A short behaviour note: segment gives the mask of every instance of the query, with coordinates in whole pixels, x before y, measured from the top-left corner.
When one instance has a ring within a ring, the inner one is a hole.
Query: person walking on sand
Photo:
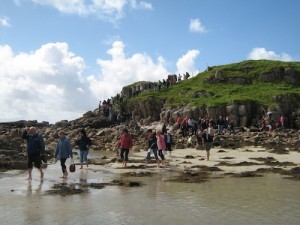
[[[212,148],[214,135],[213,127],[209,123],[209,127],[205,129],[202,135],[202,143],[205,148],[206,152],[206,158],[209,162],[210,154],[210,149]]]
[[[164,136],[163,136],[161,131],[158,131],[156,136],[157,140],[158,154],[161,159],[161,164],[164,165],[165,159],[163,151],[166,149],[166,145],[165,143]]]
[[[157,142],[156,133],[151,131],[153,130],[151,129],[149,129],[147,130],[147,134],[148,148],[149,146],[146,158],[146,167],[150,159],[151,155],[153,151],[153,153],[157,162],[157,167],[159,167],[159,163],[158,152]]]
[[[80,152],[80,161],[81,165],[80,169],[83,169],[83,164],[85,163],[88,168],[88,161],[87,157],[89,152],[89,148],[91,144],[92,143],[90,138],[87,135],[85,129],[81,129],[79,133],[80,133],[80,138],[76,140],[76,144],[79,148]]]
[[[35,167],[39,169],[41,179],[43,179],[44,175],[41,165],[41,157],[44,157],[45,151],[45,144],[42,135],[38,133],[37,132],[35,127],[29,127],[31,128],[25,130],[22,135],[23,139],[27,140],[27,159],[28,173],[29,175],[27,179],[30,180],[32,179],[32,175],[33,163]]]
[[[129,151],[132,148],[133,144],[132,138],[130,134],[129,133],[128,129],[124,128],[126,129],[123,129],[120,141],[121,142],[120,147],[121,145],[121,151],[120,156],[123,162],[124,167],[127,167]],[[124,155],[125,153],[125,157]]]
[[[55,158],[60,161],[63,174],[64,175],[60,178],[67,178],[68,174],[67,169],[65,164],[67,159],[67,158],[71,157],[72,160],[73,158],[72,147],[69,139],[65,134],[65,132],[61,130],[58,134],[59,138],[57,144],[55,152]]]

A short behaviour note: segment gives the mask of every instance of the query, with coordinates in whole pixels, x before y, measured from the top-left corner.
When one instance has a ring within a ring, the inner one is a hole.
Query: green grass
[[[291,67],[300,74],[300,62],[288,62],[264,60],[248,60],[238,63],[211,67],[211,70],[200,73],[196,76],[178,83],[167,90],[163,90],[159,92],[149,91],[151,92],[145,92],[138,96],[128,100],[132,103],[145,100],[150,97],[153,97],[165,100],[167,106],[175,106],[184,103],[190,103],[191,106],[215,106],[232,104],[237,101],[243,102],[248,101],[253,101],[265,106],[272,106],[277,104],[271,100],[273,96],[281,95],[284,96],[292,94],[300,96],[300,85],[290,85],[283,82],[271,83],[260,82],[260,75],[262,74],[269,73],[275,70],[283,70],[284,68]],[[252,83],[248,85],[239,85],[222,83],[214,84],[210,84],[203,81],[209,77],[213,77],[216,71],[221,71],[224,77],[245,77],[251,79]],[[192,95],[197,92],[205,93],[205,95],[201,95],[197,98],[193,98]]]

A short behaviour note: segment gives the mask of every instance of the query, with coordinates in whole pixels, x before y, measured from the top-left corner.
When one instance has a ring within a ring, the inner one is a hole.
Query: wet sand
[[[206,150],[196,150],[195,148],[179,149],[172,151],[171,157],[168,153],[166,157],[166,165],[161,168],[157,168],[154,161],[147,167],[145,167],[144,159],[147,153],[145,152],[141,152],[135,153],[131,152],[129,157],[131,162],[128,163],[128,168],[124,168],[118,172],[127,172],[133,169],[141,168],[145,171],[157,172],[161,170],[185,171],[186,170],[196,171],[202,168],[220,175],[233,174],[240,174],[250,172],[276,172],[276,170],[283,172],[281,173],[287,172],[294,168],[298,168],[300,165],[300,151],[286,151],[286,154],[277,154],[272,150],[268,150],[262,147],[249,147],[234,149],[224,149],[215,147],[210,150],[210,161],[206,160]],[[117,170],[123,167],[119,164],[113,163],[108,165],[112,170]],[[153,160],[154,156],[152,156]]]
[[[224,149],[215,147],[211,149],[210,161],[205,160],[206,154],[205,150],[197,150],[194,148],[172,150],[172,155],[166,155],[166,164],[158,169],[153,155],[150,163],[146,166],[145,161],[146,151],[138,152],[131,151],[129,155],[129,162],[126,168],[124,165],[110,153],[98,151],[90,152],[91,163],[87,169],[85,165],[82,171],[77,164],[75,173],[69,173],[68,179],[64,179],[60,178],[62,172],[58,161],[56,164],[50,164],[45,170],[44,181],[44,185],[49,187],[57,183],[77,183],[81,180],[88,180],[94,183],[107,183],[111,182],[111,175],[114,174],[118,180],[121,174],[124,177],[149,176],[166,171],[177,173],[185,171],[198,172],[208,172],[212,175],[221,177],[227,175],[241,175],[249,173],[249,177],[253,173],[264,173],[268,172],[279,173],[283,176],[292,176],[288,173],[293,169],[296,170],[296,176],[300,165],[300,152],[296,151],[286,151],[286,154],[278,154],[261,147],[250,147],[235,149]],[[12,170],[0,174],[0,178],[15,176],[16,181],[15,189],[20,190],[25,189],[27,173],[26,171],[16,171]],[[40,182],[40,177],[37,169],[33,169],[33,182]],[[75,162],[78,162],[78,158],[75,157]],[[98,172],[102,173],[100,177],[99,176]]]
[[[300,152],[291,151],[286,154],[277,154],[259,147],[251,147],[232,150],[216,148],[211,149],[211,161],[205,161],[205,150],[187,149],[180,149],[172,151],[172,157],[167,155],[166,167],[157,168],[154,159],[146,168],[144,159],[147,152],[131,152],[129,157],[130,161],[127,168],[123,167],[121,162],[113,160],[114,156],[109,153],[99,151],[90,153],[90,160],[96,162],[81,170],[77,165],[75,173],[69,173],[69,179],[60,179],[61,171],[59,163],[49,165],[45,171],[44,181],[40,181],[39,170],[33,169],[33,181],[26,181],[27,171],[9,171],[1,174],[0,205],[0,218],[3,224],[19,225],[28,224],[35,225],[48,224],[155,224],[159,222],[166,225],[183,224],[210,224],[235,224],[298,224],[300,219],[297,214],[300,200],[298,185],[298,181],[283,179],[292,175],[281,174],[265,174],[266,172],[283,171],[289,171],[294,168],[299,168],[300,160]],[[252,172],[258,170],[262,171],[254,174],[263,174],[262,177],[251,176],[249,179],[235,178],[231,175]],[[157,209],[146,217],[143,215],[152,209]],[[61,187],[67,188],[61,191]]]

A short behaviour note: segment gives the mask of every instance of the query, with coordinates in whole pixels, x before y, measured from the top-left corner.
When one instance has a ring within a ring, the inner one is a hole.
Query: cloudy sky
[[[99,101],[115,95],[120,92],[123,86],[142,80],[156,81],[165,78],[167,74],[188,72],[193,75],[204,70],[209,66],[232,63],[250,59],[265,59],[291,61],[300,61],[300,12],[300,0],[252,0],[248,1],[234,0],[66,0],[0,0],[0,121],[33,120],[55,122],[65,119],[70,120],[80,117],[84,113],[97,107]]]

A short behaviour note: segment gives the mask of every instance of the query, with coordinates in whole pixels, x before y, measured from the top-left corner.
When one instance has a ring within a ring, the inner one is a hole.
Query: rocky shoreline
[[[173,126],[167,127],[172,131],[175,142],[174,150],[171,157],[167,155],[167,165],[163,168],[153,169],[155,164],[145,167],[145,157],[147,148],[147,144],[145,140],[145,130],[149,128],[157,129],[161,129],[161,123],[155,122],[148,126],[140,126],[136,123],[129,123],[126,127],[129,129],[134,138],[134,146],[130,154],[129,167],[123,169],[114,154],[110,154],[100,159],[90,159],[90,165],[98,167],[104,166],[114,170],[120,171],[127,176],[149,176],[152,172],[156,172],[167,169],[179,172],[179,176],[174,180],[182,182],[203,182],[209,179],[229,176],[238,177],[253,177],[260,176],[265,173],[278,173],[289,179],[300,180],[300,133],[298,130],[290,129],[267,131],[259,131],[255,128],[237,128],[235,134],[226,133],[222,135],[216,136],[214,148],[211,151],[212,157],[210,161],[204,160],[205,152],[201,147],[196,145],[187,147],[187,137],[183,137],[180,132]],[[69,126],[67,122],[54,125],[50,125],[46,123],[38,123],[35,121],[20,121],[13,123],[4,123],[0,124],[0,168],[2,172],[13,169],[22,170],[27,169],[26,158],[26,144],[21,138],[22,130],[27,126],[36,126],[45,139],[47,158],[52,161],[57,138],[57,130],[64,129],[72,141],[77,136],[78,126]],[[87,129],[88,136],[92,138],[93,144],[90,151],[102,151],[108,153],[113,153],[121,131],[125,126],[126,125],[123,124],[112,127],[98,129],[92,128]]]

